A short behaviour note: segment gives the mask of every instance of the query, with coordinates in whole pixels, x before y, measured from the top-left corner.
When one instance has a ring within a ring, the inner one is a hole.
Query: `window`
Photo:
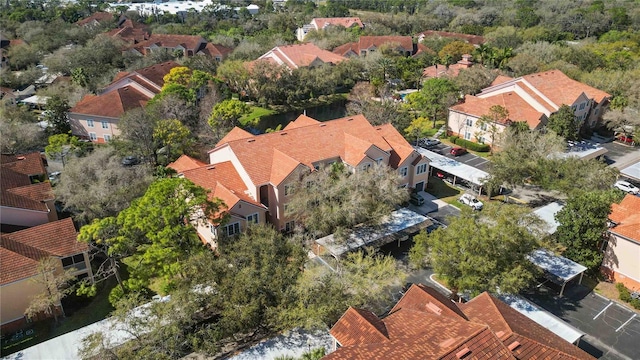
[[[465,140],[470,140],[471,138],[471,133],[468,131],[466,131],[464,137]]]
[[[62,259],[63,268],[66,270],[72,268],[76,269],[77,270],[82,270],[86,269],[86,265],[84,255],[82,254],[77,254],[72,256],[68,257]]]
[[[92,141],[96,141],[97,139],[96,133],[89,133],[89,136]]]
[[[101,124],[102,124],[102,128],[104,129],[108,129],[109,127],[108,122],[106,121],[102,121]]]
[[[105,134],[104,137],[105,142],[107,142],[111,141],[111,135],[107,134]]]
[[[210,225],[210,230],[211,234],[215,237],[217,237],[217,229],[214,225]]]
[[[88,119],[87,122],[87,126],[90,127],[94,127],[94,121],[92,119]]]
[[[478,141],[480,144],[484,144],[486,140],[483,136],[479,136],[481,137],[478,137]]]
[[[467,118],[466,121],[466,126],[472,127],[473,125],[473,120],[471,118]]]
[[[284,195],[286,196],[290,195],[294,193],[294,189],[293,185],[285,185],[284,190]]]
[[[416,172],[418,175],[426,172],[427,168],[427,164],[421,164],[417,166],[417,170]]]
[[[259,221],[259,214],[257,213],[253,213],[255,214],[248,215],[246,218],[247,222],[250,223],[258,223]]]
[[[294,230],[295,226],[295,221],[290,221],[286,223],[285,224],[285,232],[292,232]]]
[[[370,164],[372,163],[366,163],[362,166],[362,170],[366,171],[369,170],[372,165]]]
[[[480,128],[482,131],[486,131],[487,129],[487,124],[483,122],[480,126]]]
[[[599,108],[596,108],[595,111],[595,115],[597,115],[599,111]]]
[[[225,232],[227,236],[232,236],[239,233],[240,231],[240,227],[239,222],[237,222],[225,226]]]
[[[406,184],[399,185],[398,187],[399,189],[403,188],[407,188],[408,186],[408,184],[404,183]]]
[[[404,167],[399,170],[399,173],[401,177],[406,177],[408,173],[408,168],[406,167]]]
[[[584,102],[579,105],[579,110],[583,110],[585,108],[586,102],[585,104]]]
[[[384,158],[380,158],[376,159],[376,164],[378,164],[378,165],[382,163],[383,159]]]
[[[314,169],[317,171],[321,170],[320,169],[320,165],[314,165]]]
[[[286,203],[283,206],[284,213],[286,216],[287,210],[288,212],[289,205],[290,204]]]

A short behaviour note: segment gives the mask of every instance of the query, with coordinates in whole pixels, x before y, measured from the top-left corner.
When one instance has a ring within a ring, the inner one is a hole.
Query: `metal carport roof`
[[[461,179],[468,181],[477,186],[482,186],[489,177],[489,173],[439,154],[429,150],[424,149],[420,147],[414,147],[415,150],[430,160],[429,166],[446,172]]]
[[[562,288],[559,295],[562,296],[565,285],[571,280],[579,275],[581,284],[583,272],[588,268],[562,256],[558,256],[544,249],[537,249],[526,257],[534,264],[548,273],[558,278],[561,282]]]
[[[620,171],[621,175],[636,181],[640,181],[640,161],[639,161],[625,168]]]

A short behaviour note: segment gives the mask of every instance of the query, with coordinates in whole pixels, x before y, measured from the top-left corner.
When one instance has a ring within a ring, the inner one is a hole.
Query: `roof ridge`
[[[494,301],[495,299],[486,291],[467,302],[467,304],[474,302],[474,300],[479,299],[485,298],[488,299],[491,304],[491,305],[495,311],[499,314],[504,324],[509,330],[512,334],[515,333],[510,325],[504,317],[504,316]]]

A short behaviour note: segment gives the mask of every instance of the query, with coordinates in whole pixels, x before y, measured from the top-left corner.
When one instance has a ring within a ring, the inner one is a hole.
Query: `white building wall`
[[[230,161],[236,170],[243,181],[248,190],[249,194],[254,200],[259,201],[257,194],[258,190],[248,174],[245,170],[241,163],[232,150],[229,146],[223,146],[217,149],[216,149],[209,154],[210,164],[214,164],[223,162]]]

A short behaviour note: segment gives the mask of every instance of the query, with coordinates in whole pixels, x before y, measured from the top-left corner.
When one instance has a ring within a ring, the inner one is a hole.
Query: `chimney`
[[[468,54],[464,54],[463,53],[462,58],[459,62],[458,60],[458,64],[463,66],[466,68],[468,68],[472,66],[473,64],[472,59],[472,55]]]

